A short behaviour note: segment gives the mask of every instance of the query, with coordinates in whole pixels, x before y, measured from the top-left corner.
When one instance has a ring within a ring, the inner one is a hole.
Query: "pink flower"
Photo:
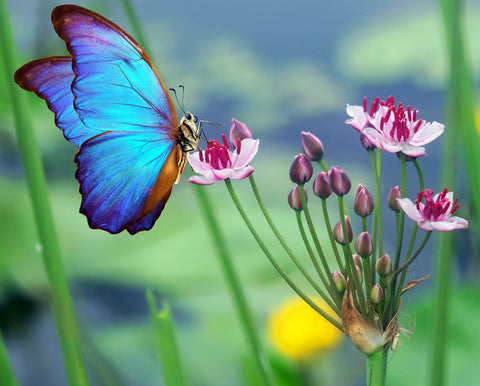
[[[447,193],[447,187],[441,192],[432,197],[432,192],[429,188],[418,193],[418,197],[414,204],[409,198],[397,199],[400,206],[409,218],[417,222],[420,228],[427,231],[431,231],[435,229],[441,231],[449,231],[455,229],[468,228],[468,223],[465,219],[451,215],[459,208],[458,199],[453,202],[453,192]],[[420,202],[425,198],[425,203]]]
[[[201,174],[192,177],[187,181],[201,185],[208,185],[220,180],[230,179],[242,179],[247,177],[255,170],[249,164],[252,160],[258,151],[259,141],[249,138],[241,139],[237,138],[236,146],[234,151],[230,150],[233,146],[227,142],[226,136],[222,134],[223,145],[219,144],[216,140],[208,141],[207,148],[203,151],[199,147],[199,151],[192,154],[188,159],[190,165],[196,173]],[[230,138],[233,138],[232,131],[235,127],[234,123],[240,123],[236,121],[232,123]]]
[[[400,102],[397,109],[394,103],[394,99],[391,95],[386,102],[380,101],[378,97],[373,102],[369,111],[367,113],[367,102],[365,97],[363,106],[353,106],[347,105],[347,114],[353,117],[345,122],[352,126],[362,134],[375,146],[392,153],[402,152],[407,155],[413,157],[422,156],[426,154],[423,146],[434,140],[444,132],[444,125],[434,121],[431,123],[417,118],[417,109],[412,109],[408,105],[406,111],[401,102]]]

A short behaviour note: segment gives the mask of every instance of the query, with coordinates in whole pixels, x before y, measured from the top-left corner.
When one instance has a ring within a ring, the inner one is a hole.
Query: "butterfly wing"
[[[66,139],[78,147],[88,139],[102,132],[92,128],[87,128],[79,118],[73,104],[74,99],[71,90],[71,86],[74,79],[74,73],[72,67],[72,58],[69,56],[56,56],[35,60],[26,64],[16,71],[14,77],[17,84],[25,90],[33,92],[46,101],[48,106],[55,114],[55,123],[63,132]]]
[[[74,5],[63,5],[55,8],[52,13],[52,22],[57,33],[64,40],[71,55],[70,72],[67,58],[52,60],[48,58],[41,63],[53,70],[44,75],[41,65],[29,66],[34,78],[38,76],[38,84],[30,80],[30,88],[46,100],[58,120],[64,110],[74,114],[61,130],[80,133],[79,138],[72,142],[81,146],[76,158],[77,168],[76,176],[79,181],[82,198],[81,212],[86,215],[91,227],[117,233],[125,229],[132,233],[151,228],[163,209],[178,174],[179,149],[177,145],[178,121],[172,102],[164,85],[146,54],[134,39],[114,23],[91,11]],[[75,135],[69,135],[67,139],[73,139]],[[47,83],[52,83],[49,89]]]

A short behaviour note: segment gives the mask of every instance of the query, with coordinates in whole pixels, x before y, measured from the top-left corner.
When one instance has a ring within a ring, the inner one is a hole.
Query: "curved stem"
[[[199,206],[202,211],[207,223],[207,227],[212,238],[213,242],[219,262],[226,280],[225,281],[228,287],[232,301],[238,315],[254,359],[255,358],[258,369],[264,381],[264,385],[275,385],[273,373],[266,353],[261,342],[260,336],[249,306],[229,250],[222,231],[214,212],[215,212],[210,198],[202,186],[196,186],[194,190],[199,201]]]
[[[268,224],[272,230],[278,240],[291,259],[302,274],[312,287],[318,292],[320,296],[326,300],[328,297],[322,289],[320,288],[297,258],[283,238],[277,228],[270,216],[262,199],[252,174],[249,176],[249,180],[256,199],[259,206]]]
[[[305,231],[301,217],[301,211],[295,211],[297,222],[298,227],[300,231],[302,239],[306,248],[313,265],[314,265],[316,271],[322,282],[332,298],[335,299],[332,293],[328,283],[315,256],[307,237]],[[340,309],[342,303],[336,303],[338,304],[333,303],[331,299],[323,296],[320,294],[329,305],[333,309],[334,309],[337,315],[341,316]],[[335,304],[335,306],[332,305]]]
[[[17,53],[13,44],[14,40],[11,29],[8,10],[5,1],[0,1],[0,53],[3,57],[2,61],[5,68],[5,73],[9,74],[8,87],[10,92],[18,142],[31,203],[42,253],[43,263],[47,275],[51,302],[51,306],[61,347],[68,380],[71,385],[89,385],[82,357],[80,348],[78,327],[70,294],[49,200],[48,191],[41,156],[37,144],[24,92],[13,83],[13,74],[15,70]]]
[[[374,195],[375,221],[375,227],[374,229],[376,241],[378,241],[377,248],[379,257],[383,255],[383,240],[382,221],[381,212],[380,189],[380,181],[381,159],[382,152],[379,149],[377,152],[377,159],[375,159],[375,155],[373,150],[369,151],[371,161],[373,174],[374,176],[375,191]]]
[[[232,199],[237,209],[252,235],[270,262],[281,276],[287,283],[301,298],[321,315],[341,331],[343,331],[342,325],[325,312],[292,281],[276,261],[266,246],[263,242],[250,221],[238,199],[230,179],[226,179],[225,183]]]

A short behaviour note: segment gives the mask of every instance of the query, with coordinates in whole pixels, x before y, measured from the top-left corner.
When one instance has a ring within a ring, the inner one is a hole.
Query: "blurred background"
[[[293,214],[285,199],[293,186],[288,177],[289,162],[302,150],[300,130],[311,131],[323,141],[327,165],[341,165],[349,174],[354,188],[359,182],[374,190],[368,155],[360,144],[357,132],[346,124],[345,104],[362,104],[362,97],[386,99],[389,95],[419,110],[420,119],[444,122],[445,85],[447,61],[440,11],[436,1],[295,1],[167,1],[137,0],[132,3],[144,29],[153,60],[167,87],[185,86],[185,107],[202,119],[224,124],[222,129],[207,127],[208,138],[217,138],[229,129],[232,116],[248,125],[255,138],[260,138],[260,151],[254,161],[256,181],[274,220],[295,252],[304,253]],[[32,94],[29,101],[49,183],[51,202],[93,384],[150,385],[162,384],[144,289],[153,288],[159,301],[168,302],[174,315],[183,363],[191,385],[252,385],[249,376],[252,363],[238,323],[213,248],[186,173],[154,228],[147,233],[111,235],[88,227],[85,217],[77,212],[81,202],[73,159],[77,148],[65,141],[44,102]],[[15,136],[8,93],[1,92],[0,105],[0,326],[21,385],[62,385],[66,381],[47,292],[45,277]],[[216,211],[270,356],[287,384],[299,384],[302,372],[308,371],[318,385],[364,385],[365,359],[347,339],[328,352],[295,362],[276,350],[268,335],[268,318],[293,292],[279,277],[246,230],[222,183],[204,188],[215,199]],[[462,385],[479,385],[472,367],[478,363],[479,275],[472,231],[458,231],[459,241],[449,336],[448,379],[462,379]],[[428,280],[406,294],[401,315],[402,326],[415,332],[410,340],[405,337],[389,365],[388,385],[425,384],[431,339],[432,280]],[[62,1],[8,0],[8,4],[21,64],[36,58],[67,53],[50,22],[51,9]],[[295,278],[296,273],[258,211],[247,181],[235,182],[242,202],[276,257]],[[480,4],[467,1],[466,29],[475,75],[480,73]],[[428,156],[421,159],[426,187],[439,191],[442,138],[427,146]],[[75,1],[107,17],[127,31],[132,31],[121,5],[115,1]],[[383,194],[400,182],[400,166],[396,156],[384,154]],[[433,272],[433,241],[408,271],[411,280]],[[386,211],[384,230],[387,248],[393,254],[394,218]],[[459,215],[468,219],[469,207],[466,189],[454,192],[462,205]],[[13,78],[0,67],[0,90]],[[321,229],[320,204],[310,199]],[[418,187],[412,182],[409,196],[413,199]],[[414,165],[408,165],[412,178]]]

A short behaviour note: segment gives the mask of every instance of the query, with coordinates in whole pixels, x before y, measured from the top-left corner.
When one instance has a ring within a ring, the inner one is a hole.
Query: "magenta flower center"
[[[380,127],[378,128],[384,135],[397,142],[406,142],[414,134],[418,131],[423,121],[416,119],[417,112],[416,108],[412,110],[408,105],[406,111],[401,102],[399,103],[398,108],[395,106],[394,97],[389,95],[386,102],[380,100],[378,96],[372,103],[368,113],[372,119],[376,113],[379,106],[384,106],[388,108],[387,113],[380,119]],[[367,101],[364,96],[363,105],[363,109],[366,114],[367,112]],[[393,116],[393,120],[387,126],[386,124],[390,119]]]
[[[452,214],[459,208],[458,198],[452,203],[450,199],[447,196],[447,187],[437,196],[436,201],[432,196],[432,192],[430,189],[426,189],[418,193],[417,199],[415,202],[417,209],[422,214],[423,218],[427,221],[440,221]],[[425,204],[423,209],[420,204],[423,198],[425,198]]]
[[[232,167],[232,162],[229,150],[230,148],[225,135],[223,133],[222,136],[223,146],[215,140],[208,141],[207,148],[203,151],[199,148],[199,157],[200,161],[210,164],[213,168],[217,170],[221,170]],[[238,138],[236,150],[237,154],[240,154],[241,148],[241,142]]]

